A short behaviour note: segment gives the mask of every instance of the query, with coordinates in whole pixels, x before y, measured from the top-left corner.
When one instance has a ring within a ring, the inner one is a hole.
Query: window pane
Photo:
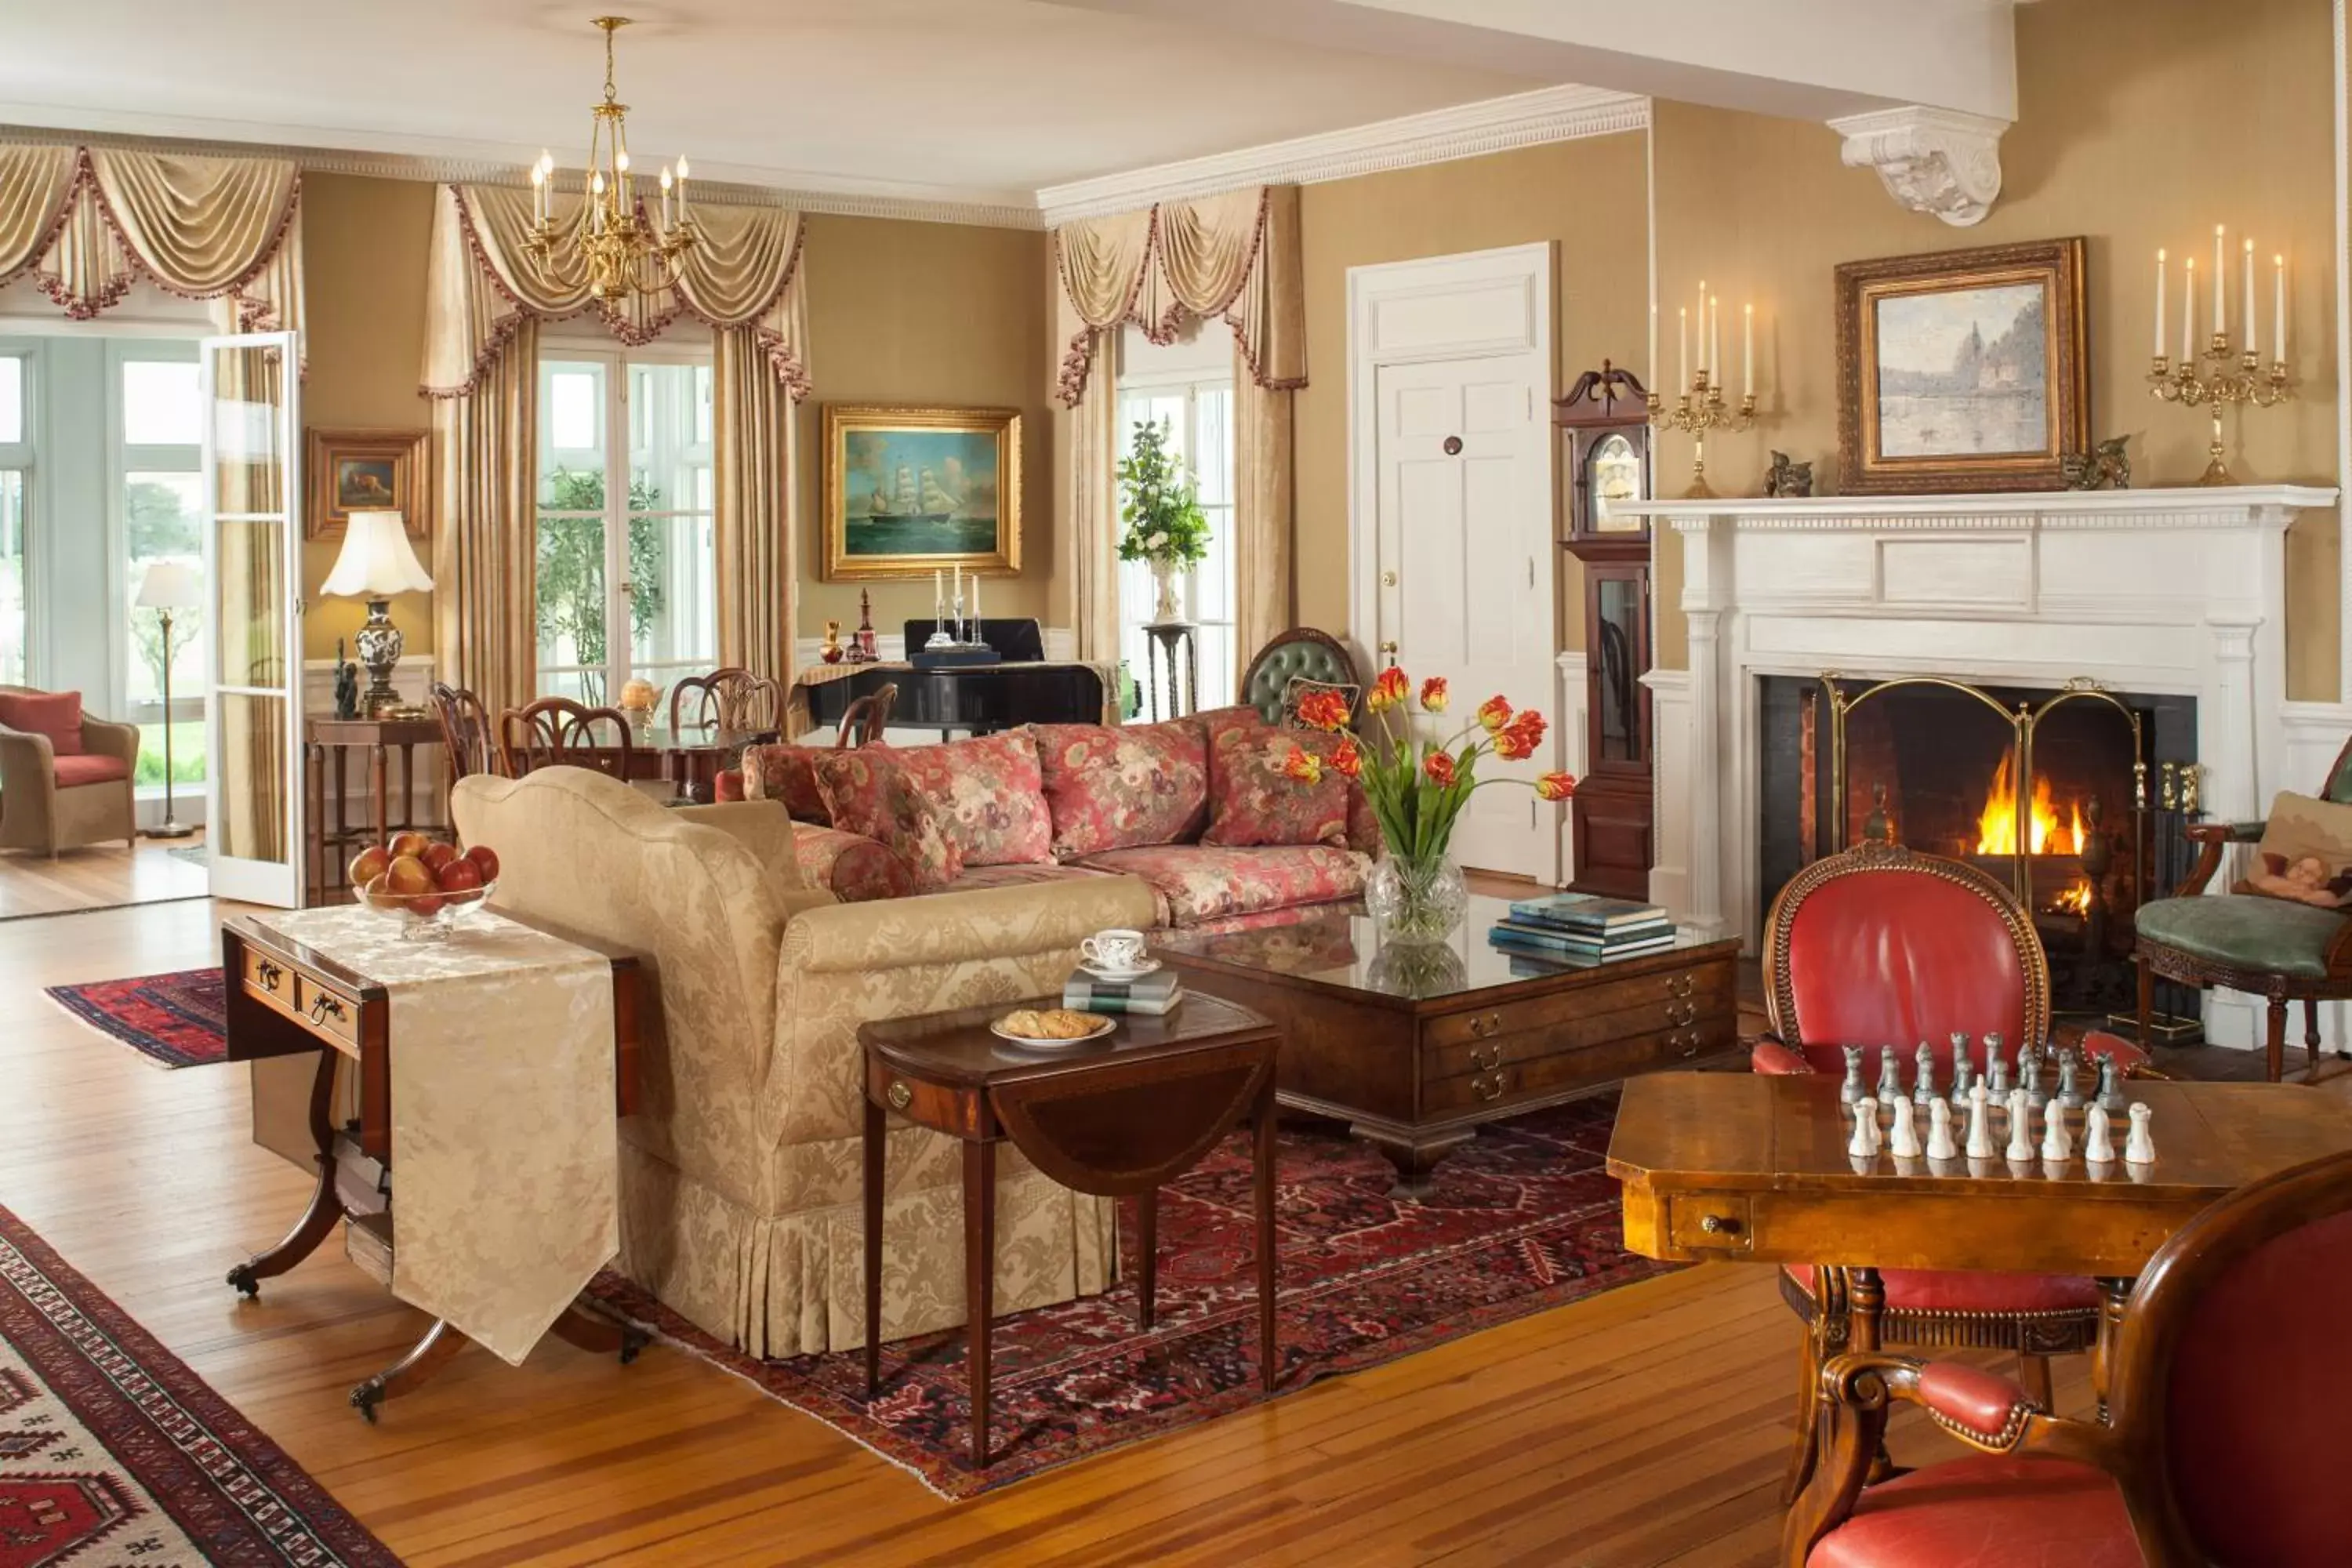
[[[16,444],[25,440],[24,401],[26,365],[22,357],[0,356],[0,444]]]
[[[129,445],[197,445],[201,439],[201,403],[197,363],[191,362],[133,361],[121,364],[123,438]]]
[[[1233,395],[1229,386],[1206,386],[1198,390],[1194,409],[1198,426],[1192,460],[1202,502],[1212,507],[1231,502],[1234,472]]]
[[[569,696],[595,704],[606,702],[604,666],[607,657],[606,630],[607,601],[604,522],[600,518],[560,518],[542,515],[539,521],[537,545],[537,659],[541,667],[594,667],[562,679],[541,674],[541,694]],[[601,504],[602,477],[591,475],[595,484]]]
[[[632,668],[640,674],[646,665],[693,663],[708,669],[717,663],[714,521],[707,516],[635,517],[629,523],[631,593]]]
[[[207,774],[205,725],[201,720],[184,720],[170,724],[170,776],[174,784],[203,784]],[[139,724],[140,744],[133,782],[138,786],[162,785],[165,776],[165,725],[161,721]],[[179,693],[175,684],[175,707],[179,706]],[[200,689],[194,700],[202,703]]]
[[[150,567],[163,562],[177,562],[202,574],[201,477],[194,473],[134,472],[125,476],[124,503],[128,568],[125,574],[130,656],[126,668],[126,695],[133,704],[161,701],[164,662],[169,658],[175,707],[201,701],[205,685],[202,643],[203,605],[173,608],[168,649],[158,611],[136,605]]]
[[[551,445],[564,452],[591,452],[602,447],[603,417],[601,390],[602,368],[594,365],[554,364],[547,367],[547,401]]]
[[[26,645],[27,632],[25,600],[24,506],[26,475],[22,470],[0,469],[0,684],[27,684]]]

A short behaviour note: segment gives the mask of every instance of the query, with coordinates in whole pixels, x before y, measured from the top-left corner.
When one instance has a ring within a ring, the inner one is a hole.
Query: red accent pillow
[[[741,758],[742,779],[746,798],[779,800],[785,805],[791,818],[827,826],[832,822],[816,781],[815,762],[825,752],[815,748],[789,743],[771,743],[746,746]]]
[[[1211,821],[1201,843],[1234,847],[1324,844],[1345,845],[1348,835],[1350,781],[1327,764],[1341,737],[1323,733],[1276,730],[1262,723],[1232,725],[1216,733],[1210,746]],[[1282,768],[1294,746],[1326,760],[1321,782],[1310,784],[1290,778]]]
[[[746,800],[744,774],[740,769],[723,769],[716,774],[714,782],[714,800],[718,802],[740,802]]]
[[[55,757],[81,754],[82,697],[79,690],[50,693],[0,693],[0,724],[20,731],[46,734],[50,738]]]
[[[1085,724],[1033,726],[1032,731],[1052,825],[1053,856],[1064,861],[1110,849],[1183,843],[1197,839],[1208,821],[1208,763],[1205,727],[1188,718],[1150,725],[1117,727]]]
[[[920,787],[960,849],[964,866],[1052,863],[1053,824],[1045,797],[1037,748],[1024,727],[997,734],[936,745],[889,749],[907,776]]]
[[[953,884],[965,868],[961,845],[921,786],[903,765],[901,751],[878,746],[817,752],[816,780],[835,827],[877,841],[903,865],[917,892],[939,891]]]

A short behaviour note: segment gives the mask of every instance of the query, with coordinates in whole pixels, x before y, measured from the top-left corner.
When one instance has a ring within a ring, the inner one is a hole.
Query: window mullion
[[[631,426],[628,362],[617,354],[610,357],[606,385],[604,523],[606,570],[606,700],[614,700],[629,678],[634,638],[633,584],[629,577],[628,524]]]

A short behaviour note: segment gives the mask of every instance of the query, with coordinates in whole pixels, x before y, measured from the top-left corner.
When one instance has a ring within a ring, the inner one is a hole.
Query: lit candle
[[[1743,395],[1752,397],[1754,394],[1753,354],[1753,304],[1749,303],[1744,307],[1743,319]]]
[[[2258,349],[2254,243],[2250,237],[2243,241],[2243,267],[2242,290],[2243,297],[2244,335],[2243,353],[2250,355],[2256,353]]]
[[[530,175],[532,191],[532,211],[535,223],[544,221],[544,173],[535,162],[530,167]]]
[[[661,207],[662,225],[665,229],[671,227],[671,194],[673,184],[673,175],[669,166],[665,164],[660,173]]]
[[[1722,378],[1720,363],[1719,329],[1719,300],[1710,296],[1708,317],[1707,367],[1712,384],[1719,387]]]
[[[628,153],[624,148],[615,154],[616,184],[621,205],[625,213],[629,210],[632,184],[629,174],[630,161]]]
[[[976,570],[972,580],[971,600],[971,620],[977,625],[982,620],[981,601],[981,578]]]
[[[935,620],[943,622],[945,616],[944,578],[940,570],[934,568],[934,582]]]
[[[1687,307],[1678,308],[1678,374],[1676,385],[1678,396],[1690,387],[1688,330],[1689,326]]]
[[[1699,359],[1698,373],[1703,377],[1711,367],[1706,358],[1706,311],[1708,296],[1706,282],[1702,279],[1698,285],[1698,317],[1696,323],[1696,351]]]
[[[2161,360],[2167,356],[2166,321],[2167,251],[2160,247],[2157,254],[2155,307],[2155,333],[2154,356]]]
[[[1646,375],[1648,386],[1654,391],[1658,382],[1658,308],[1654,299],[1649,309]]]
[[[2197,354],[2194,324],[2195,289],[2194,282],[2194,256],[2184,258],[2184,281],[2181,310],[2182,323],[2182,343],[2180,360],[2183,366],[2193,366]]]
[[[681,223],[688,216],[689,202],[688,184],[690,172],[687,157],[681,153],[676,163],[678,198],[678,214]]]
[[[603,170],[597,170],[593,175],[591,183],[591,198],[592,227],[593,232],[601,233],[604,227],[603,197],[606,188]]]
[[[2217,225],[2214,233],[2214,261],[2211,283],[2211,319],[2213,334],[2219,336],[2226,332],[2224,226]]]
[[[2273,363],[2284,364],[2287,356],[2287,319],[2284,254],[2274,254],[2274,321],[2273,356]]]

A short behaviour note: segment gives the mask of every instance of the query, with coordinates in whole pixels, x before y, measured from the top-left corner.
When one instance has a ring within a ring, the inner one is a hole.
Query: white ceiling
[[[699,176],[789,188],[1028,205],[1038,187],[1523,91],[1546,79],[1279,38],[1240,38],[1164,17],[1114,14],[1040,0],[613,0],[637,23],[619,34],[618,79],[640,165],[687,151]],[[0,123],[521,163],[548,144],[562,164],[577,165],[602,79],[601,36],[586,23],[596,0],[215,0],[168,5],[153,0],[0,0]]]

